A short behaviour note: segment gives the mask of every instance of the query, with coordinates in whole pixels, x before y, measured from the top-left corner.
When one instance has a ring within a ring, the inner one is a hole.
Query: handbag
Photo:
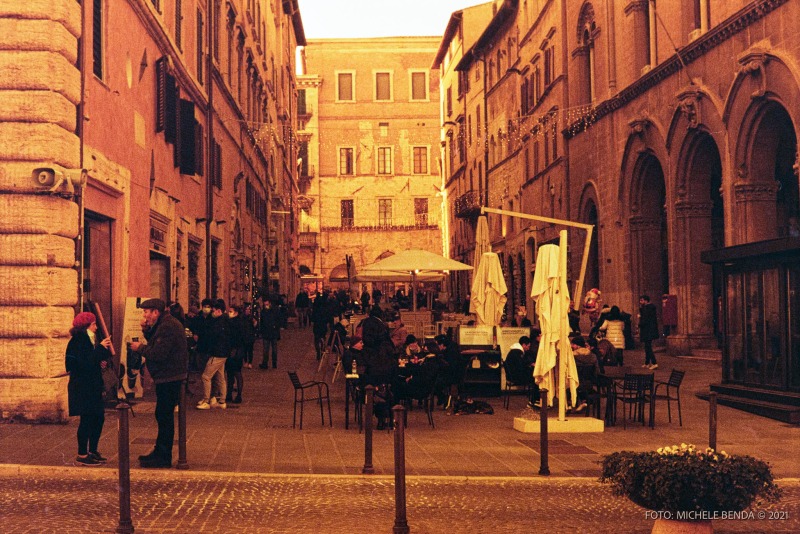
[[[101,369],[101,373],[103,384],[103,400],[107,402],[117,399],[117,390],[119,382],[116,369],[111,361],[105,368]]]

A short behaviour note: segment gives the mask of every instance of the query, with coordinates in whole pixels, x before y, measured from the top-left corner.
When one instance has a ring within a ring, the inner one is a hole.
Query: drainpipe
[[[80,94],[79,111],[77,115],[76,128],[79,141],[79,168],[84,169],[85,120],[86,82],[86,62],[87,39],[85,38],[87,29],[86,10],[90,8],[88,3],[81,3],[81,39],[79,39],[79,54],[80,62],[78,66],[80,74]],[[77,198],[79,207],[78,236],[76,244],[76,258],[78,262],[78,284],[77,288],[78,306],[78,312],[83,311],[84,291],[84,267],[85,257],[84,234],[84,198],[86,179],[84,174],[81,179],[81,183]]]
[[[206,191],[206,230],[205,234],[206,246],[206,297],[210,298],[213,293],[212,266],[212,241],[211,226],[214,221],[213,174],[215,168],[213,126],[214,117],[213,106],[213,41],[214,21],[213,0],[206,0],[206,7],[207,19],[206,30],[207,52],[205,61],[207,81],[207,105],[206,112],[207,134],[206,144],[207,156],[207,168],[205,173]]]
[[[483,205],[489,208],[489,141],[488,118],[488,85],[487,87],[488,74],[486,70],[486,54],[482,52],[482,64],[484,88],[483,93],[483,99],[484,121],[483,127],[484,131],[484,194]]]

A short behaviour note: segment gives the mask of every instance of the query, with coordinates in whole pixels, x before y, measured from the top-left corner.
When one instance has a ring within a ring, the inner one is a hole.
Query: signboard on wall
[[[463,346],[494,346],[494,327],[485,325],[475,326],[469,326],[463,325],[459,327],[459,345]]]

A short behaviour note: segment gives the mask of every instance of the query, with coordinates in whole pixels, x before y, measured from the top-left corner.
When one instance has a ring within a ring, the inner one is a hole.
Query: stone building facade
[[[58,421],[67,418],[64,350],[74,312],[99,304],[119,353],[123,350],[122,327],[126,297],[158,297],[180,303],[185,309],[207,296],[223,298],[234,305],[250,302],[266,290],[291,293],[298,283],[291,237],[297,222],[281,212],[291,211],[296,196],[295,48],[305,43],[297,1],[253,0],[166,2],[159,0],[36,0],[5,3],[0,18],[3,27],[0,141],[0,326],[0,417]]]
[[[351,290],[360,291],[361,287],[352,284],[352,277],[359,268],[400,250],[416,248],[442,253],[442,237],[440,229],[442,188],[439,155],[439,75],[430,69],[440,38],[426,37],[396,38],[310,40],[304,51],[307,75],[299,78],[303,95],[307,121],[300,132],[301,152],[308,155],[307,179],[301,180],[302,220],[301,269],[322,286],[347,288],[351,279]]]
[[[485,196],[464,196],[465,186],[448,196],[450,221],[467,228],[453,233],[450,249],[454,257],[469,261],[475,235],[468,230],[482,205],[596,225],[583,287],[600,287],[604,300],[636,315],[639,295],[648,293],[658,306],[662,295],[672,295],[677,305],[665,342],[669,351],[681,354],[714,352],[720,344],[720,285],[699,255],[709,249],[768,240],[796,234],[799,211],[797,142],[800,40],[790,22],[800,18],[800,2],[795,0],[650,2],[645,0],[564,2],[560,1],[494,0],[492,19],[456,69],[472,72],[465,102],[485,100],[488,105],[483,152],[467,150],[466,169],[488,159]],[[502,255],[510,292],[522,298],[529,293],[536,247],[553,240],[559,228],[493,217],[489,216],[493,248]],[[583,250],[583,233],[570,231],[571,251]],[[578,277],[580,255],[572,253],[569,277]],[[454,187],[465,179],[456,168],[445,176]],[[534,317],[528,296],[528,315]]]

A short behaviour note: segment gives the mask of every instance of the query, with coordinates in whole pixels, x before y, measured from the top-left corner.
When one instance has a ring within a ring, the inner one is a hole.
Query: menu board
[[[466,346],[494,346],[494,327],[485,325],[475,326],[469,326],[463,325],[459,327],[459,344],[462,348]]]
[[[530,327],[497,327],[497,340],[500,347],[501,357],[504,362],[510,349],[510,348],[514,343],[518,343],[520,337],[525,336],[530,336]],[[501,391],[506,388],[505,368],[501,375]]]
[[[510,348],[514,343],[518,343],[520,337],[525,336],[530,336],[530,327],[497,327],[496,331],[497,333],[497,341],[499,345],[502,359],[505,360]]]

